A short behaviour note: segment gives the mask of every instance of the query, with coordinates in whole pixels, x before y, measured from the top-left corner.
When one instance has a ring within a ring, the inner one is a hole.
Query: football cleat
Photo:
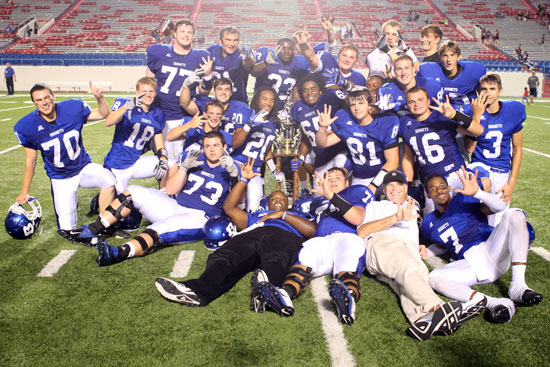
[[[337,279],[332,279],[329,284],[329,294],[333,303],[335,304],[338,313],[338,317],[341,323],[352,326],[355,318],[355,299],[347,288],[344,283]]]
[[[97,264],[101,267],[104,266],[108,266],[114,264],[114,260],[118,254],[118,247],[108,245],[106,240],[103,239],[98,241],[97,245],[98,252],[98,256],[96,260]]]
[[[62,237],[68,240],[73,242],[77,242],[83,245],[90,247],[96,246],[98,242],[98,237],[93,234],[86,225],[85,225],[80,228],[69,230],[65,230],[59,229],[58,234]]]
[[[116,226],[111,226],[111,227],[103,229],[103,230],[99,232],[99,235],[107,237],[111,237],[121,239],[127,239],[131,237],[129,233],[124,230],[114,227]]]
[[[487,321],[494,323],[507,323],[511,321],[512,317],[512,315],[509,309],[509,308],[504,305],[498,305],[490,309],[486,315]]]
[[[441,304],[435,311],[429,313],[418,320],[407,329],[407,334],[414,339],[422,341],[429,339],[436,332],[441,335],[447,335],[451,334],[453,329],[456,329],[458,323],[461,316],[462,308],[462,304],[457,301],[452,301]]]
[[[457,324],[452,329],[446,330],[444,329],[440,331],[435,332],[434,334],[439,335],[450,335],[457,331],[465,322],[475,317],[480,315],[487,306],[487,299],[484,295],[480,293],[476,293],[470,301],[462,303],[462,312]]]
[[[31,237],[38,229],[41,221],[42,213],[42,209],[37,199],[30,196],[26,204],[30,207],[30,210],[26,210],[22,205],[17,202],[10,206],[9,211],[5,219],[5,228],[8,234],[15,239],[26,239]]]
[[[521,300],[515,301],[517,300],[512,300],[519,306],[530,306],[535,305],[541,302],[543,298],[542,294],[541,294],[530,289],[526,289],[521,296]]]
[[[280,289],[276,287],[272,284],[266,281],[264,281],[259,283],[258,290],[260,294],[262,300],[269,308],[283,317],[289,317],[294,315],[294,309],[293,304],[288,294],[284,289]]]
[[[259,291],[259,282],[268,282],[268,277],[262,269],[256,269],[253,274],[250,281],[252,291],[250,305],[250,310],[257,313],[263,313],[265,310],[265,302],[261,299],[261,295]]]
[[[202,301],[200,297],[193,291],[187,287],[183,284],[167,278],[157,278],[155,282],[155,286],[161,295],[166,299],[186,306],[193,307],[197,307],[201,306]]]

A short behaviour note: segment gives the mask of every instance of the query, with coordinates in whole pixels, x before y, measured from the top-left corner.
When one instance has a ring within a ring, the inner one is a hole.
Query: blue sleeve
[[[115,100],[112,105],[111,108],[112,111],[115,111],[119,109],[123,106],[124,106],[126,102],[130,100],[130,98],[121,97],[116,99]]]
[[[384,117],[383,125],[385,128],[383,139],[383,148],[386,149],[387,147],[390,148],[397,145],[398,140],[399,126],[399,120],[397,116],[392,114]]]

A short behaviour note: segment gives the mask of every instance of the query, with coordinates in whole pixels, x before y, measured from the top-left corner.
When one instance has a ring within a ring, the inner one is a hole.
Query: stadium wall
[[[145,75],[146,70],[145,66],[110,66],[106,67],[94,66],[19,66],[14,66],[17,79],[15,86],[16,92],[29,91],[33,84],[37,82],[45,82],[50,84],[54,91],[60,91],[89,92],[88,81],[92,80],[107,91],[130,92],[135,90],[135,82],[141,77]],[[498,72],[502,79],[505,96],[519,97],[523,96],[523,88],[527,86],[527,79],[531,73],[525,72]],[[541,82],[541,89],[544,78],[542,73],[537,74]],[[0,90],[6,91],[5,83],[1,83]],[[249,93],[254,84],[249,82]],[[366,75],[368,71],[360,70]],[[542,96],[542,89],[538,92]]]

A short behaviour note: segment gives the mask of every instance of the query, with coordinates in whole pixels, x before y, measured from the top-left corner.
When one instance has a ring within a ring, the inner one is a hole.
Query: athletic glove
[[[381,51],[387,53],[391,50],[391,48],[388,44],[385,36],[383,35],[378,39],[376,47]]]
[[[278,182],[284,182],[286,178],[284,172],[279,172],[278,174],[275,170],[274,172],[272,172],[277,183]]]
[[[268,65],[273,65],[278,63],[276,55],[276,52],[278,49],[279,51],[279,46],[276,51],[271,50],[272,49],[269,49],[266,57],[265,62]]]
[[[163,159],[159,159],[159,161],[155,167],[155,176],[156,180],[160,181],[161,180],[165,177],[168,171],[169,167],[168,161]]]
[[[297,159],[292,159],[291,162],[291,170],[292,172],[296,172],[299,169],[303,162],[304,158],[305,157],[301,156],[296,160]]]
[[[191,89],[191,85],[192,86],[201,82],[201,78],[204,74],[204,72],[201,68],[197,68],[194,72],[187,76],[187,77],[184,81],[182,86],[185,88]]]
[[[125,103],[125,106],[126,110],[131,110],[135,107],[140,107],[143,103],[144,102],[140,99],[146,94],[144,93],[139,94],[139,95],[132,98]]]
[[[266,111],[262,109],[263,110],[261,110],[252,116],[250,117],[250,121],[255,122],[265,122],[265,116],[266,116],[270,113]]]
[[[220,159],[221,167],[227,171],[230,175],[232,177],[237,177],[239,173],[238,169],[234,162],[233,158],[224,150],[224,153]]]
[[[183,172],[186,173],[189,169],[200,166],[205,162],[203,161],[197,161],[198,157],[204,152],[201,150],[196,150],[198,151],[193,151],[189,152],[185,159],[180,165],[179,169]]]
[[[352,84],[348,82],[346,78],[342,77],[340,73],[336,70],[335,69],[331,69],[321,75],[326,79],[327,79],[327,85],[335,85],[342,88],[343,89],[348,91],[352,88]]]

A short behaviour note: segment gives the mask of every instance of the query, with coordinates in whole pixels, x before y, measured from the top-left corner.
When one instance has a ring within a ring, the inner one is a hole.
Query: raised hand
[[[96,99],[103,97],[103,89],[99,87],[93,85],[93,83],[90,79],[89,84],[90,90]]]
[[[253,170],[255,159],[248,157],[247,163],[243,164],[239,164],[241,163],[237,162],[241,170],[241,177],[247,180],[251,180],[253,178],[257,176],[260,176],[260,173],[255,173]]]
[[[131,110],[135,107],[142,107],[140,106],[144,103],[143,102],[141,98],[147,93],[144,92],[132,98],[125,103],[125,106],[126,110]]]
[[[408,197],[406,202],[406,206],[404,209],[400,204],[398,207],[398,211],[396,215],[398,221],[408,221],[410,220],[419,218],[419,213],[413,214],[413,211],[415,207],[415,201],[412,197]]]
[[[455,115],[455,110],[451,104],[448,95],[445,96],[446,99],[444,103],[442,103],[434,97],[432,97],[432,99],[437,105],[437,107],[430,105],[428,106],[432,109],[437,111],[447,118],[451,118]]]
[[[278,46],[275,51],[268,49],[267,55],[265,61],[267,65],[274,65],[278,63],[277,58],[278,53],[280,52],[281,48],[282,47]]]
[[[182,84],[182,87],[185,88],[191,89],[191,87],[201,82],[201,79],[204,74],[204,70],[201,68],[197,68],[193,73],[189,74]]]
[[[233,159],[225,149],[223,149],[223,154],[220,158],[220,163],[221,167],[227,171],[230,175],[232,177],[237,177],[239,173],[239,171]]]
[[[474,115],[480,116],[484,113],[486,108],[488,104],[487,98],[487,94],[486,93],[482,91],[478,96],[478,98],[474,99],[471,100],[472,110]]]
[[[204,77],[205,76],[208,76],[212,74],[213,62],[209,55],[206,59],[204,57],[202,58],[203,64],[200,64],[200,67],[203,72]]]
[[[463,185],[463,189],[454,189],[455,193],[460,193],[464,195],[472,196],[476,194],[479,189],[479,186],[477,182],[478,171],[476,169],[475,174],[471,172],[466,171],[465,167],[463,165],[460,170],[456,171],[457,174]]]
[[[180,168],[183,172],[187,172],[189,169],[200,166],[204,163],[204,161],[200,161],[198,160],[199,156],[204,152],[201,150],[196,150],[194,151],[190,151],[187,155],[183,162],[180,164]]]
[[[169,169],[169,165],[167,160],[163,159],[159,159],[159,161],[155,167],[154,172],[155,170],[155,176],[156,180],[160,181],[161,180],[165,177]]]
[[[322,112],[321,113],[318,109],[317,111],[319,118],[319,125],[323,127],[327,127],[331,125],[337,118],[337,116],[333,117],[331,117],[331,105],[327,106],[325,103],[324,107],[324,111]]]

